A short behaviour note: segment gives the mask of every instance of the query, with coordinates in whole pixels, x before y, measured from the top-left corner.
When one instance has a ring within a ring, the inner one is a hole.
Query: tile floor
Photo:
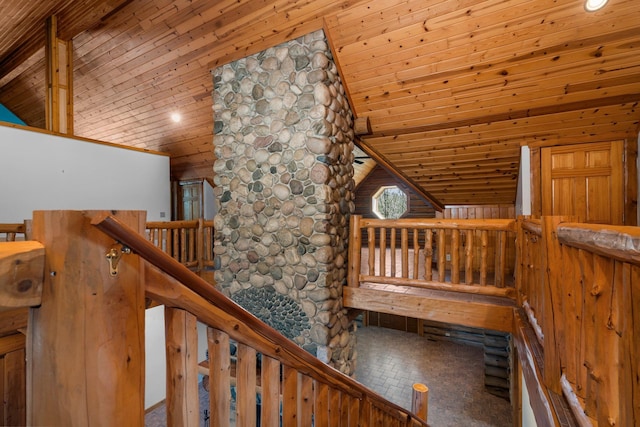
[[[357,329],[357,358],[356,379],[389,400],[405,408],[410,409],[413,383],[423,383],[429,387],[429,399],[428,422],[431,427],[479,427],[483,426],[504,427],[512,425],[512,412],[510,403],[505,399],[492,395],[484,390],[484,355],[483,348],[447,342],[430,340],[411,333],[370,326]]]
[[[389,400],[410,410],[412,384],[418,382],[423,383],[429,387],[429,425],[433,427],[506,427],[512,425],[512,415],[510,403],[485,391],[483,381],[484,364],[482,348],[440,341],[432,341],[414,334],[378,327],[359,327],[357,334],[357,360],[356,379]],[[160,407],[146,415],[145,422],[146,427],[159,427],[165,425],[165,407]],[[208,395],[201,386],[200,391],[201,408],[208,408]],[[202,416],[200,426],[206,426]]]

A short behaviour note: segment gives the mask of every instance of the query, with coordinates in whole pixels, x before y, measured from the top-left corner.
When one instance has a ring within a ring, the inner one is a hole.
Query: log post
[[[429,390],[427,386],[423,384],[419,383],[413,384],[412,397],[412,403],[411,410],[417,417],[426,422],[428,417],[428,396]]]
[[[348,278],[348,286],[355,287],[359,287],[359,279],[361,264],[361,234],[360,223],[361,215],[352,215],[350,219],[350,228],[349,247]]]
[[[45,109],[46,129],[55,132],[73,135],[73,52],[72,41],[63,41],[57,37],[57,20],[55,16],[50,16],[46,22],[46,47],[45,51],[46,67],[46,83],[47,87]]]
[[[27,425],[140,426],[144,425],[144,344],[145,294],[141,281],[142,265],[138,256],[124,253],[117,264],[117,274],[113,275],[107,254],[120,251],[121,246],[90,223],[100,212],[63,211],[35,211],[33,217],[33,237],[45,246],[45,271],[41,306],[30,309],[27,336]],[[119,212],[114,215],[142,234],[145,229],[145,212]]]

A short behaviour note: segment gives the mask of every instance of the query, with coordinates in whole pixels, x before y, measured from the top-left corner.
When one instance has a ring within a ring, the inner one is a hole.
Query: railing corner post
[[[347,284],[351,287],[359,287],[359,278],[361,267],[361,248],[362,242],[360,221],[362,217],[359,215],[352,215],[350,219],[350,234],[348,248],[349,251],[348,256],[348,277]]]
[[[92,224],[92,220],[107,213],[86,211],[35,211],[33,218],[33,238],[44,245],[46,262],[41,305],[30,309],[27,336],[27,425],[90,425],[97,422],[109,426],[142,426],[144,422],[144,335],[145,305],[140,259],[134,254],[124,254],[119,258],[116,273],[107,256],[113,251],[122,253],[122,247]],[[115,215],[140,233],[144,232],[145,212],[116,212]]]

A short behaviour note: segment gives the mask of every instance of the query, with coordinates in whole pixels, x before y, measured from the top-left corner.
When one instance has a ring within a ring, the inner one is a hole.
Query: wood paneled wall
[[[357,187],[355,191],[356,195],[355,202],[355,214],[361,215],[366,218],[374,218],[378,217],[372,212],[372,203],[371,198],[381,186],[390,186],[395,185],[403,190],[409,197],[409,210],[402,218],[432,218],[436,217],[436,211],[432,205],[427,201],[405,185],[402,181],[389,173],[380,166],[376,166],[372,171]]]
[[[515,205],[511,204],[496,204],[494,205],[471,205],[447,206],[443,212],[436,212],[436,218],[457,219],[515,219]]]

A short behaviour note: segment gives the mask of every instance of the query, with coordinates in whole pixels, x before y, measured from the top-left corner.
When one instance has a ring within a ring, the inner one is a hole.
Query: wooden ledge
[[[16,242],[0,242],[0,310],[13,309],[23,307],[28,307],[40,305],[41,301],[44,276],[45,250],[43,245],[36,241],[20,241]]]
[[[407,286],[399,286],[368,283],[359,287],[343,286],[343,302],[345,307],[350,308],[368,310],[472,327],[488,329],[504,332],[511,333],[513,329],[513,311],[515,307],[515,303],[511,298],[492,296],[416,288]]]

